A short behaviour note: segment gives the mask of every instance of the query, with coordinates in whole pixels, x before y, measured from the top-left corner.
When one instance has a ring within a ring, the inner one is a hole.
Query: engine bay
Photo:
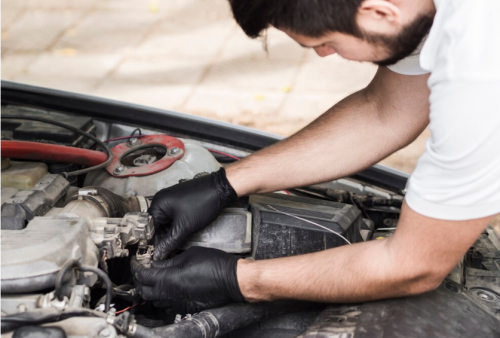
[[[156,234],[163,229],[154,223],[148,209],[155,193],[162,189],[215,171],[249,154],[244,150],[193,138],[109,121],[18,106],[2,106],[1,288],[2,292],[1,311],[4,316],[48,310],[61,316],[46,329],[55,331],[53,337],[138,337],[142,335],[131,331],[134,323],[158,330],[190,319],[197,310],[186,302],[146,302],[135,291],[130,270],[130,259],[134,257],[146,267],[151,263]],[[286,191],[243,197],[229,207],[211,224],[188,239],[174,255],[194,246],[219,249],[246,259],[258,260],[298,255],[391,236],[396,228],[403,199],[402,195],[351,179],[340,180]],[[312,324],[321,310],[304,306],[303,326]],[[37,328],[23,326],[13,332],[3,333],[1,337],[26,337]],[[61,317],[62,313],[77,313],[73,316]],[[129,328],[120,330],[118,322]],[[89,315],[86,310],[102,313]],[[88,138],[89,133],[101,143]]]

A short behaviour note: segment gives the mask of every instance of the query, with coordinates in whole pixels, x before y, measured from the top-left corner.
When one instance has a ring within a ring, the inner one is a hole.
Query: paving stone
[[[56,11],[35,10],[26,12],[8,31],[8,36],[2,40],[2,44],[9,49],[9,52],[42,52],[46,50],[64,30],[74,23],[77,18],[81,13],[77,11],[70,10]]]
[[[213,64],[207,76],[199,86],[225,85],[235,88],[252,88],[260,90],[266,90],[266,89],[287,91],[285,90],[292,85],[297,67],[297,63],[292,61],[282,60],[278,61],[257,59],[243,57],[228,60],[220,59]]]
[[[246,89],[236,90],[226,86],[222,87],[214,86],[199,86],[192,95],[186,105],[181,108],[181,111],[196,114],[200,114],[204,116],[210,116],[222,119],[240,114],[253,114],[257,120],[261,115],[276,114],[285,97],[286,94],[278,91],[269,91],[271,90],[262,91]]]
[[[168,26],[163,26],[163,28],[157,30],[143,41],[133,54],[135,56],[159,56],[177,59],[184,58],[199,59],[201,63],[204,60],[209,60],[216,56],[227,38],[236,25],[232,20],[226,19],[225,20],[217,21],[187,30],[178,22],[169,22]],[[162,23],[167,20],[163,18]]]
[[[133,46],[139,43],[144,35],[150,27],[154,24],[158,17],[147,13],[138,14],[132,12],[111,17],[107,11],[98,11],[87,17],[72,29],[65,32],[55,47],[55,49],[66,48],[72,48],[84,53],[101,53],[108,54],[113,53],[120,57]]]
[[[18,54],[12,55],[13,54],[2,57],[1,68],[1,75],[2,79],[11,80],[16,80],[16,77],[20,75],[38,56],[38,54]]]
[[[22,82],[70,91],[74,91],[82,93],[88,93],[94,89],[96,85],[108,71],[115,66],[118,60],[118,56],[75,55],[69,56],[54,55],[53,53],[44,53],[31,64],[26,73],[16,77],[16,81]]]
[[[25,13],[25,9],[21,8],[3,8],[3,6],[2,5],[1,16],[2,41],[4,38],[4,32],[8,31],[11,26],[16,23],[16,21],[20,20],[21,16]],[[8,36],[7,34],[6,37]]]
[[[100,86],[97,90],[92,92],[93,95],[152,107],[170,110],[179,110],[191,91],[191,87],[184,85],[167,85],[165,84],[129,82],[113,79],[109,79]]]
[[[197,60],[184,59],[178,59],[174,60],[160,57],[150,57],[148,58],[138,59],[136,58],[127,60],[119,66],[112,76],[113,79],[131,84],[133,82],[142,84],[146,83],[157,84],[179,84],[192,86],[198,84],[209,62],[201,62]]]

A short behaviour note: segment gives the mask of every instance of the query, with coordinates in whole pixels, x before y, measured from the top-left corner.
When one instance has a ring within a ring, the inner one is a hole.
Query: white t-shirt
[[[420,57],[413,55],[388,68],[398,73],[409,75],[431,73],[428,83],[430,90],[430,130],[432,135],[426,144],[426,149],[408,183],[406,201],[413,210],[428,217],[449,220],[463,220],[479,218],[500,213],[500,5],[500,0],[435,0],[437,11],[433,25],[420,53]]]

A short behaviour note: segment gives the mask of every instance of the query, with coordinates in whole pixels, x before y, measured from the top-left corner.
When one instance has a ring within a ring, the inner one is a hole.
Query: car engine
[[[135,323],[154,328],[178,322],[181,316],[191,316],[186,304],[145,302],[138,297],[131,281],[130,258],[135,257],[147,267],[150,263],[154,246],[155,226],[148,212],[152,197],[161,189],[217,170],[236,157],[209,148],[201,141],[128,126],[94,120],[86,117],[42,111],[29,108],[5,106],[2,110],[2,145],[1,266],[2,316],[38,313],[58,315],[57,322],[45,328],[52,337],[120,337],[124,331],[117,330],[116,320],[127,322],[122,316],[127,315],[129,326]],[[216,248],[249,259],[266,259],[308,253],[372,239],[375,232],[375,222],[394,229],[402,197],[348,180],[340,180],[324,185],[319,185],[309,191],[279,192],[245,197],[229,207],[209,226],[192,236],[179,248],[179,252],[193,246]],[[41,334],[42,327],[23,326],[15,331],[18,337]],[[366,200],[379,202],[379,211],[370,215],[359,207]],[[377,237],[391,236],[391,231],[378,232]],[[316,197],[320,194],[334,196],[334,200]],[[83,174],[71,174],[83,170]]]

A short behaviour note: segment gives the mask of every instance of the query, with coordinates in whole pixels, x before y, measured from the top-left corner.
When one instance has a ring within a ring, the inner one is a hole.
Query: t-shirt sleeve
[[[432,135],[426,144],[426,151],[419,160],[416,168],[410,179],[407,190],[406,201],[410,208],[423,215],[437,219],[456,220],[464,220],[480,218],[500,213],[500,81],[454,81],[440,84],[441,88],[431,95],[430,131]]]
[[[430,72],[423,69],[420,65],[419,59],[420,55],[419,53],[417,54],[413,54],[401,60],[395,64],[387,67],[387,68],[396,73],[404,75],[413,75],[411,76],[427,74]]]
[[[417,49],[413,53],[407,57],[399,61],[395,64],[387,67],[387,68],[396,73],[404,75],[413,75],[411,76],[427,74],[430,72],[421,67],[420,62],[420,55],[422,47],[425,42],[425,38]]]

